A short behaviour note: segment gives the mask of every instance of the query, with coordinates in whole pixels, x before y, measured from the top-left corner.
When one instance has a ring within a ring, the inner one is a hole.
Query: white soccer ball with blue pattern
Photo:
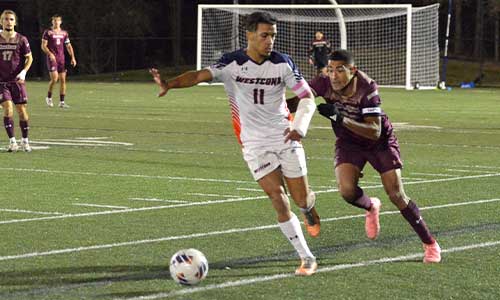
[[[196,285],[206,277],[208,272],[208,262],[206,258],[203,253],[198,250],[190,248],[192,249],[184,249],[177,252],[173,255],[170,261],[170,273],[172,278],[178,283],[184,285]]]

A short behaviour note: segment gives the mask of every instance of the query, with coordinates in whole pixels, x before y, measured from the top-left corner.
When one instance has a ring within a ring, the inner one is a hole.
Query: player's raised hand
[[[286,143],[291,140],[295,141],[299,141],[303,138],[302,137],[296,130],[290,130],[290,128],[287,128],[284,133],[285,139],[285,143]]]
[[[162,80],[161,77],[161,76],[158,70],[154,68],[151,68],[149,71],[151,75],[152,75],[154,80],[160,87],[160,92],[158,93],[158,97],[162,97],[163,96],[167,93],[168,89],[168,87],[166,81]]]

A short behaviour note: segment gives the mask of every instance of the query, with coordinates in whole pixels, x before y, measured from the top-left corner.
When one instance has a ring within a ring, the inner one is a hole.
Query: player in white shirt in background
[[[282,232],[294,247],[301,259],[301,265],[295,270],[296,275],[311,275],[316,272],[317,263],[306,242],[298,218],[290,209],[289,200],[284,187],[285,182],[293,199],[304,215],[304,223],[309,234],[314,237],[318,236],[320,231],[320,220],[315,208],[315,196],[308,186],[306,161],[304,150],[300,141],[305,136],[316,107],[313,94],[292,60],[287,55],[272,51],[277,32],[276,18],[266,12],[257,12],[247,16],[246,24],[247,48],[223,55],[217,63],[203,70],[188,72],[168,81],[162,79],[158,70],[150,69],[155,81],[160,87],[159,97],[164,96],[169,89],[191,87],[201,82],[222,81],[230,102],[234,130],[241,145],[244,158],[254,178],[269,197],[276,212],[278,221]],[[285,96],[286,87],[291,88],[301,100],[294,118],[290,113],[286,105]]]

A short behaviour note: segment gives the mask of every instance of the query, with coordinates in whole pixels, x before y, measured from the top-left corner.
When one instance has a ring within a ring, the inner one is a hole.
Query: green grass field
[[[156,85],[141,83],[96,83],[70,82],[66,100],[71,109],[47,108],[44,102],[46,83],[29,82],[32,153],[0,153],[3,191],[0,196],[0,299],[207,299],[500,299],[500,112],[499,91],[491,89],[427,91],[382,90],[383,107],[396,127],[405,165],[403,173],[407,193],[419,204],[423,215],[444,250],[442,264],[425,266],[421,261],[423,252],[418,238],[387,198],[373,169],[367,167],[361,184],[369,194],[382,199],[381,234],[377,241],[368,241],[364,234],[364,212],[344,203],[336,191],[332,167],[333,138],[328,122],[318,115],[314,116],[308,137],[304,140],[308,161],[310,184],[317,193],[317,206],[322,219],[322,233],[318,239],[307,239],[320,264],[319,273],[310,278],[299,278],[292,275],[300,261],[277,227],[272,207],[251,177],[232,131],[228,104],[222,87],[202,86],[173,92],[158,100]],[[198,248],[207,256],[210,266],[208,277],[195,288],[182,287],[169,278],[168,267],[170,256],[180,248]],[[8,143],[3,132],[3,146]]]

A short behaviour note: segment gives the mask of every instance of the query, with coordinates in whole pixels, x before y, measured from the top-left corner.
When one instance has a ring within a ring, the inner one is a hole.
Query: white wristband
[[[27,71],[23,69],[16,77],[18,79],[24,81],[26,76]]]
[[[303,137],[305,137],[311,120],[316,108],[315,102],[313,98],[302,98],[299,102],[296,113],[295,112],[295,117],[291,125],[291,129],[296,131]]]

